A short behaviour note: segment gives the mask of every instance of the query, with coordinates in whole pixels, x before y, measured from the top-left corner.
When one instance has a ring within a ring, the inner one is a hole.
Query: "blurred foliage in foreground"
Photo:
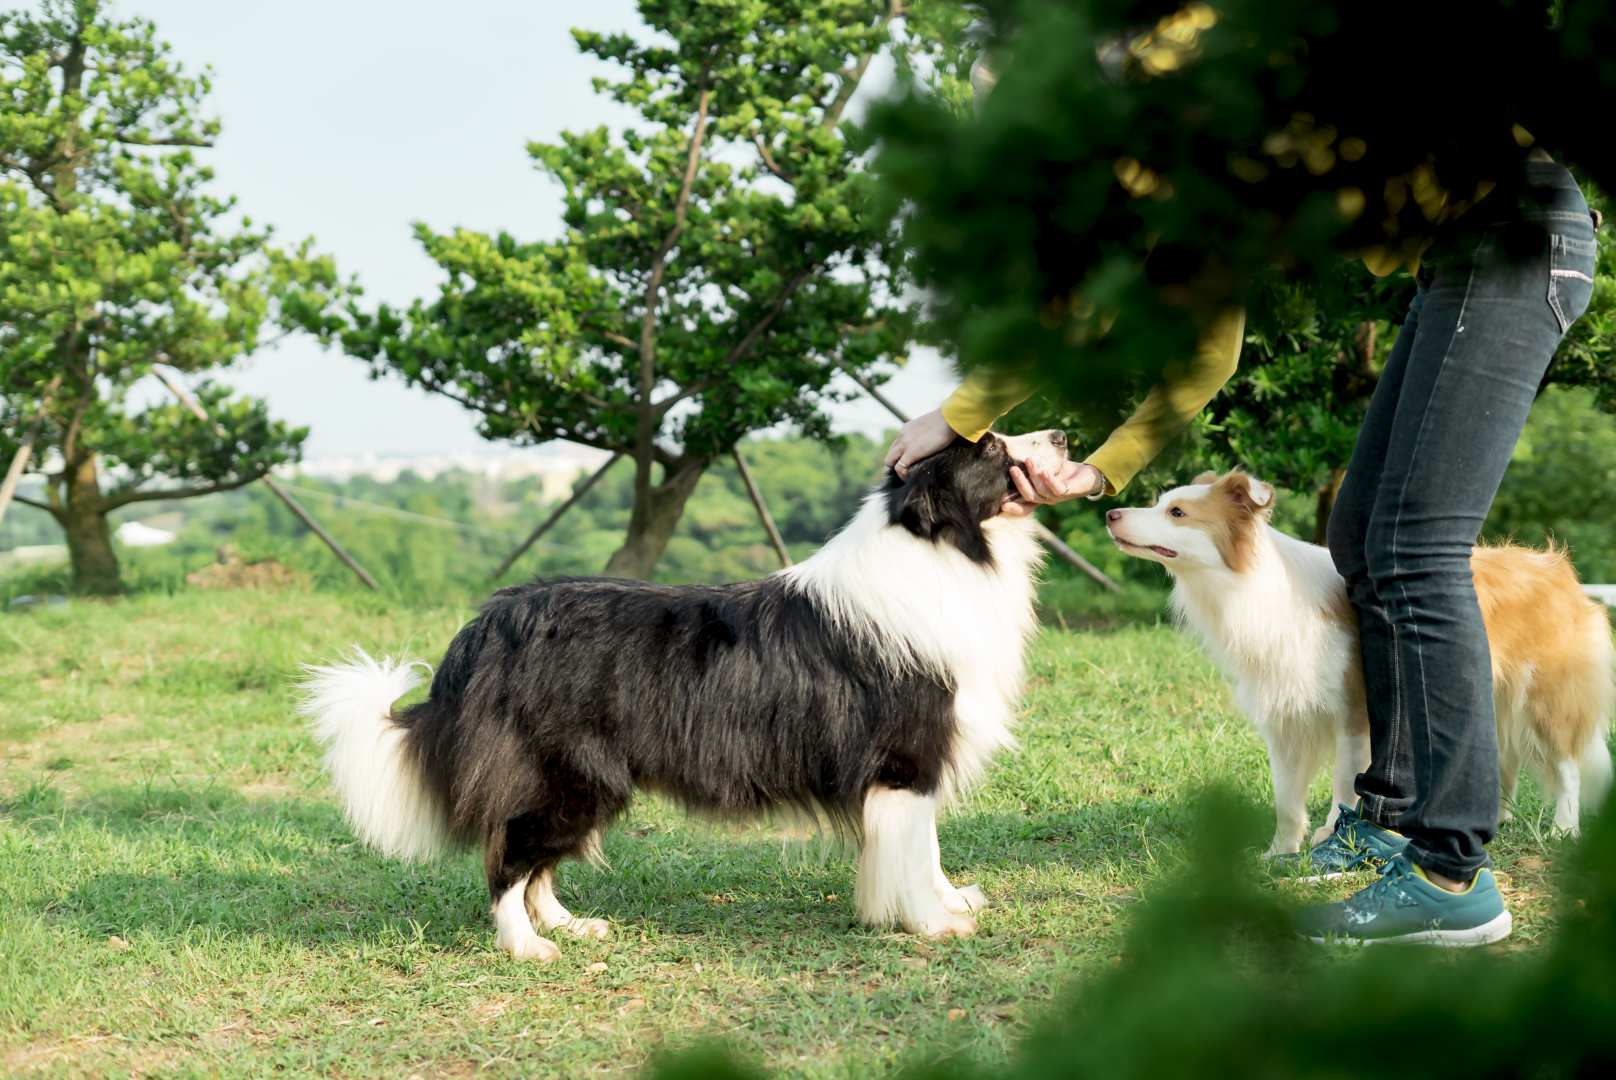
[[[1610,4],[1536,0],[1328,0],[1285,5],[1263,0],[986,0],[994,31],[989,49],[999,80],[977,116],[965,116],[922,88],[877,111],[872,121],[893,208],[902,208],[915,277],[932,290],[936,331],[967,363],[1018,368],[1102,417],[1190,350],[1197,324],[1230,303],[1261,309],[1264,293],[1294,285],[1328,291],[1351,255],[1376,246],[1409,257],[1486,184],[1518,178],[1527,148],[1545,148],[1607,189],[1616,179],[1616,153],[1600,126],[1582,120],[1616,93],[1616,69],[1607,60],[1616,25]]]
[[[1227,797],[1213,794],[1202,805],[1200,834],[1190,866],[1138,908],[1118,966],[1080,985],[1036,1027],[1011,1066],[987,1069],[959,1060],[917,1065],[907,1075],[918,1080],[1077,1077],[1150,1080],[1180,1076],[1337,1077],[1380,1072],[1415,1076],[1534,1077],[1608,1076],[1616,1066],[1616,818],[1608,811],[1597,819],[1560,888],[1563,900],[1557,940],[1534,954],[1477,950],[1455,955],[1431,950],[1384,947],[1349,957],[1303,942],[1290,932],[1288,905],[1273,891],[1254,884],[1244,847],[1262,832],[1258,814]],[[661,1080],[748,1078],[763,1075],[707,1049],[666,1059],[652,1071]]]

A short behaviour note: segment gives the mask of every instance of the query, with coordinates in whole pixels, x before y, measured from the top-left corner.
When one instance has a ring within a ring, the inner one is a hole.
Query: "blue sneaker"
[[[1297,932],[1313,942],[1355,945],[1386,944],[1426,944],[1453,947],[1482,946],[1500,941],[1509,936],[1513,924],[1490,869],[1481,869],[1465,892],[1452,893],[1434,884],[1403,854],[1388,862],[1378,880],[1341,902],[1306,906],[1296,915]]]
[[[1404,851],[1409,841],[1400,834],[1381,827],[1367,820],[1354,808],[1342,804],[1332,834],[1309,851],[1275,856],[1269,860],[1268,867],[1274,874],[1306,882],[1335,879],[1354,872],[1381,869]]]

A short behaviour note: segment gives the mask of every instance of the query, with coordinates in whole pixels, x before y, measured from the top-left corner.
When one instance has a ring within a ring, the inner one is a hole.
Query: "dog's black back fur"
[[[528,874],[585,851],[592,838],[626,807],[636,787],[660,791],[699,811],[730,817],[787,805],[827,813],[838,827],[857,829],[864,795],[875,784],[934,792],[943,779],[956,726],[950,677],[884,653],[876,638],[834,623],[810,593],[782,577],[729,586],[662,586],[607,578],[559,578],[499,590],[452,642],[433,679],[429,699],[398,714],[428,785],[443,802],[456,835],[485,847],[490,890],[496,897]],[[980,564],[992,561],[981,521],[997,513],[1005,491],[1003,451],[962,441],[885,487],[889,520],[934,543],[952,545]]]

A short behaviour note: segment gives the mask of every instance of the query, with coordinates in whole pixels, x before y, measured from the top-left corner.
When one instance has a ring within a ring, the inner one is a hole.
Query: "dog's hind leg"
[[[557,838],[543,814],[530,812],[511,818],[492,831],[485,842],[485,863],[497,932],[495,945],[518,959],[554,960],[560,955],[557,945],[536,933],[529,894],[554,896],[549,884],[555,862],[578,847],[583,834]],[[541,914],[540,922],[547,929],[552,928]],[[556,910],[571,918],[557,902]]]
[[[896,922],[909,932],[929,936],[968,936],[976,931],[976,921],[967,914],[955,913],[945,907],[937,887],[939,872],[935,842],[935,797],[907,789],[874,787],[866,794],[863,809],[863,839],[856,890],[856,906],[864,923],[881,928]]]
[[[577,937],[603,940],[609,936],[609,925],[606,920],[595,918],[580,918],[573,915],[561,904],[554,891],[555,868],[551,866],[533,873],[528,881],[526,899],[527,910],[539,927],[547,931],[560,930]]]
[[[946,910],[954,914],[965,915],[973,914],[987,906],[987,901],[980,887],[973,885],[955,887],[946,876],[941,864],[939,843],[934,818],[931,830],[931,845],[934,868],[934,887]]]
[[[1576,760],[1567,758],[1553,763],[1547,773],[1545,778],[1555,805],[1553,827],[1558,832],[1575,836],[1579,833],[1579,821],[1581,774]]]
[[[1506,822],[1513,820],[1514,808],[1523,761],[1523,749],[1520,744],[1520,735],[1512,731],[1506,734],[1504,724],[1500,724],[1499,738],[1500,800],[1499,821]]]
[[[1607,737],[1602,723],[1585,746],[1579,756],[1581,808],[1584,813],[1594,813],[1602,807],[1612,785],[1612,761]]]
[[[527,875],[506,888],[497,896],[493,905],[493,915],[496,926],[496,946],[516,959],[549,962],[560,957],[560,951],[554,942],[538,935],[529,916],[524,898],[531,875]]]

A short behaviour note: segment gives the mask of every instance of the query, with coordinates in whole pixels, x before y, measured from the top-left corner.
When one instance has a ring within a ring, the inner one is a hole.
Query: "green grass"
[[[329,657],[348,644],[435,658],[467,612],[458,608],[406,608],[376,597],[313,592],[154,595],[0,615],[0,1074],[181,1074],[574,1075],[631,1071],[659,1050],[719,1036],[753,1059],[802,1076],[850,1076],[957,1054],[1000,1060],[1062,986],[1113,963],[1130,908],[1182,859],[1193,792],[1220,781],[1267,805],[1265,757],[1216,676],[1185,637],[1161,626],[1044,633],[1032,652],[1021,745],[941,827],[944,864],[956,881],[981,883],[993,903],[973,940],[930,943],[855,925],[850,860],[783,837],[774,827],[700,824],[655,801],[641,801],[606,841],[609,872],[572,864],[562,870],[561,895],[575,912],[612,919],[609,942],[565,942],[554,966],[523,966],[494,951],[477,857],[409,867],[367,853],[348,834],[292,708],[291,680],[299,663]],[[1530,947],[1549,930],[1548,883],[1557,851],[1543,836],[1545,809],[1532,790],[1494,848],[1517,916],[1515,947]],[[1325,811],[1322,778],[1312,799],[1315,820]]]

